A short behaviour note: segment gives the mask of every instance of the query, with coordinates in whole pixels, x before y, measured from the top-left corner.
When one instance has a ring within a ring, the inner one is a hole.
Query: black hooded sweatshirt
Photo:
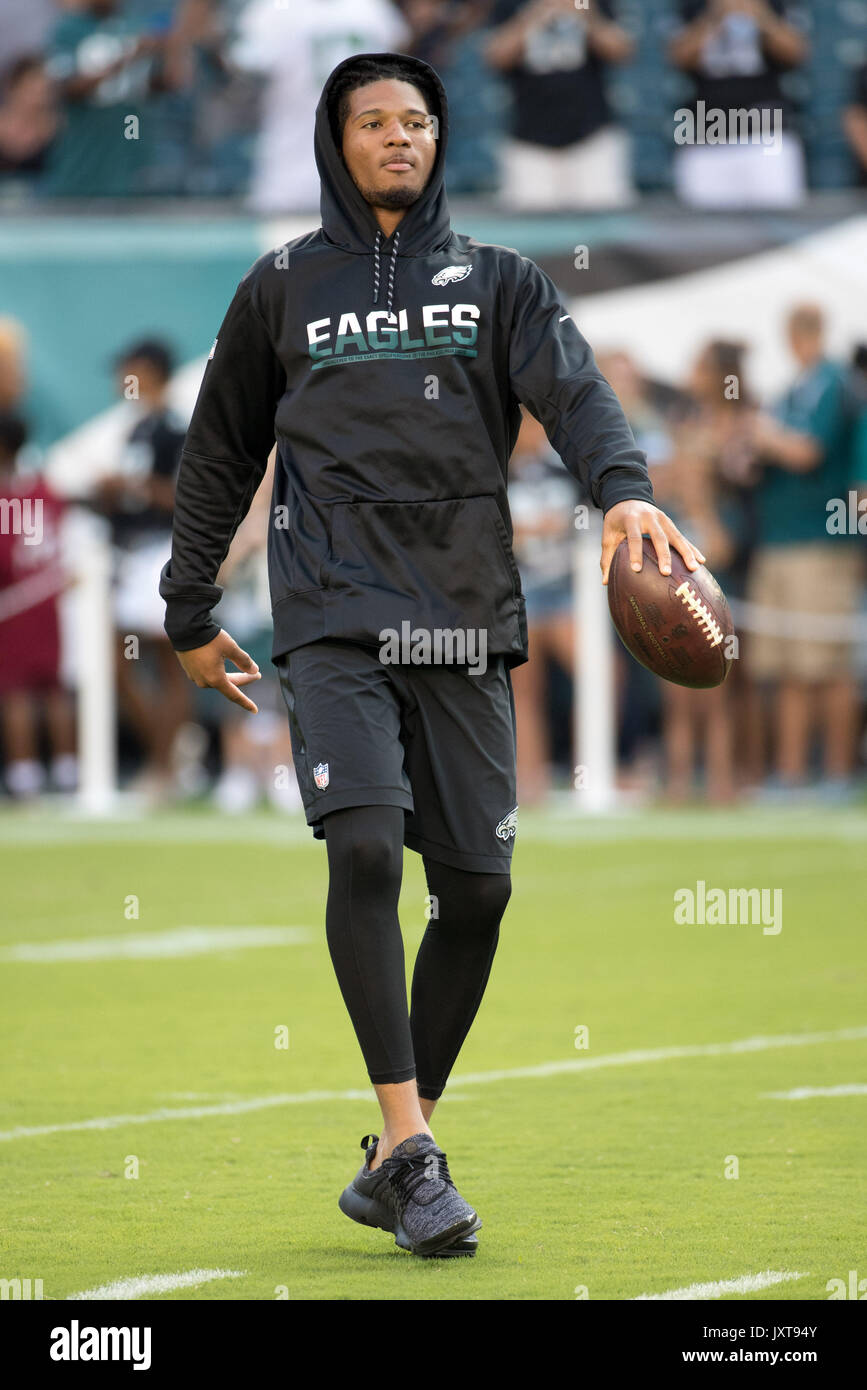
[[[328,95],[344,63],[327,80],[316,112],[315,151],[321,182],[321,227],[258,259],[238,286],[209,359],[185,442],[176,492],[171,557],[159,588],[167,606],[165,629],[176,651],[209,643],[220,631],[210,612],[222,594],[215,577],[264,473],[275,438],[278,446],[267,548],[274,629],[272,659],[320,638],[340,638],[377,645],[383,629],[485,629],[488,654],[503,653],[510,668],[528,660],[526,616],[507,500],[507,471],[524,404],[540,421],[566,466],[603,511],[625,498],[653,501],[647,466],[612,390],[549,278],[531,261],[510,250],[452,232],[443,180],[448,121],[446,94],[433,68],[407,57],[438,93],[438,151],[429,183],[388,239],[341,161],[328,118]]]

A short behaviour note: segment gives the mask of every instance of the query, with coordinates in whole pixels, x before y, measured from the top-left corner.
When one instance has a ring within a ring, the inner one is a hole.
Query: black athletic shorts
[[[323,817],[332,810],[361,805],[393,805],[405,808],[404,845],[437,861],[470,871],[509,873],[517,821],[515,711],[510,672],[502,655],[492,656],[483,674],[471,674],[469,665],[399,665],[380,662],[378,647],[340,639],[322,639],[291,651],[275,663],[288,711],[295,768],[307,819],[315,838],[324,839]]]

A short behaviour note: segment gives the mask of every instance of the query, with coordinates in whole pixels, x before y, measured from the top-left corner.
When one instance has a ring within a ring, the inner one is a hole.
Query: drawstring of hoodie
[[[400,236],[400,232],[395,232],[393,245],[389,261],[387,303],[387,312],[391,314],[392,308],[396,269],[396,261]],[[381,231],[377,230],[374,246],[374,267],[373,300],[374,304],[379,303],[380,285],[380,251],[382,236]]]
[[[394,242],[390,259],[388,281],[387,313],[391,314],[392,306],[396,267],[396,260],[400,235],[399,232],[394,232]]]
[[[373,296],[373,303],[377,304],[379,300],[380,268],[380,262],[379,258],[380,254],[381,232],[377,230],[374,246],[374,273]]]

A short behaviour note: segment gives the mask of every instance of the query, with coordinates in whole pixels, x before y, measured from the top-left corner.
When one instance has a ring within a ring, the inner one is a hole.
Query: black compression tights
[[[420,1097],[438,1100],[481,1002],[498,942],[500,922],[511,893],[510,875],[465,871],[422,857],[433,911],[418,951],[412,980],[411,1013],[407,1012],[405,958],[397,909],[402,877],[404,810],[393,806],[360,806],[334,811],[323,818],[330,873],[326,913],[326,934],[334,969],[372,1081],[379,1084],[416,1080]]]

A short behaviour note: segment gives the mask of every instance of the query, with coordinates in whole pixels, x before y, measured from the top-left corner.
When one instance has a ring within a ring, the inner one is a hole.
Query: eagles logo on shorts
[[[503,840],[507,840],[510,836],[514,837],[516,833],[518,808],[517,806],[501,820],[496,827],[496,835]]]
[[[315,783],[318,789],[322,790],[326,789],[329,784],[329,763],[320,763],[314,767],[313,772]]]

